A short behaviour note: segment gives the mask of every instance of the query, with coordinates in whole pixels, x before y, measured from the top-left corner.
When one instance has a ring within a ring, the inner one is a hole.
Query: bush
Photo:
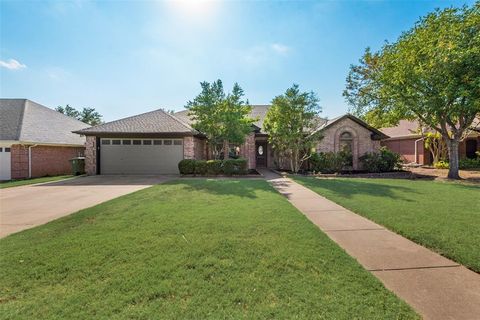
[[[196,160],[195,163],[195,168],[194,173],[200,175],[205,175],[207,172],[207,161],[203,160]]]
[[[449,162],[445,161],[438,161],[433,164],[434,168],[439,169],[449,169]]]
[[[195,160],[191,159],[183,159],[185,160],[181,160],[178,164],[178,166],[180,174],[193,174],[195,171]]]
[[[223,165],[221,160],[209,160],[206,162],[207,166],[207,173],[210,175],[217,175],[223,173]]]
[[[362,156],[359,159],[362,164],[364,170],[371,172],[388,172],[393,171],[401,168],[402,161],[400,155],[389,150],[385,147],[381,147],[379,152],[370,152],[366,153]]]
[[[351,155],[344,152],[340,153],[329,152],[323,153],[313,153],[309,160],[313,170],[317,172],[326,173],[334,173],[341,172],[343,168],[349,164],[351,160]]]
[[[475,159],[466,158],[459,160],[459,169],[473,169],[480,168],[480,157],[478,157]]]
[[[237,159],[228,159],[223,161],[223,172],[227,175],[231,175],[236,174],[243,175],[247,173],[247,163],[246,159],[242,159],[241,158]]]

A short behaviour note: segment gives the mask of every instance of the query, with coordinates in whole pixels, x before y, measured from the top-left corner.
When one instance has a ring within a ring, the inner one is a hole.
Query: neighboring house
[[[191,120],[186,110],[171,114],[167,113],[160,109],[81,130],[74,131],[86,137],[86,170],[88,174],[173,174],[178,173],[178,162],[183,159],[205,159],[210,158],[211,154],[204,135],[193,128]],[[353,169],[360,169],[358,158],[365,153],[377,150],[380,146],[380,140],[389,137],[355,117],[351,115],[345,115],[331,120],[322,120],[319,129],[323,132],[324,138],[318,143],[317,152],[338,151],[344,146],[351,148],[353,156]],[[248,160],[248,169],[260,167],[278,167],[278,162],[275,158],[271,146],[268,142],[268,135],[262,129],[264,119],[269,106],[265,105],[253,105],[251,116],[258,121],[253,124],[252,133],[248,135],[242,145],[230,145],[231,152]]]
[[[41,105],[26,99],[0,99],[0,180],[18,179],[70,173],[71,169],[69,159],[84,154],[85,138],[71,132],[85,128],[89,126],[84,123]]]
[[[391,137],[382,141],[382,144],[391,150],[401,155],[405,163],[414,163],[424,165],[432,164],[432,157],[430,151],[424,147],[424,139],[422,135],[422,130],[426,133],[425,129],[420,129],[420,124],[416,121],[401,120],[397,126],[379,129],[385,134]],[[480,137],[479,133],[480,129],[476,129],[471,131],[467,138],[460,143],[459,148],[459,154],[460,158],[476,158],[476,151],[480,151]]]

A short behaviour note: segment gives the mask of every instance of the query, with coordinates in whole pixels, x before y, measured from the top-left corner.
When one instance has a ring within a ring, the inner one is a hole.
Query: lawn
[[[407,305],[383,287],[381,283],[342,250],[292,206],[264,180],[230,180],[182,179],[142,190],[0,240],[2,254],[0,262],[0,318],[31,319],[149,319],[153,318],[174,319],[293,319],[410,319],[419,317]]]
[[[311,177],[294,177],[295,180],[318,193],[335,202],[386,227],[391,230],[408,238],[462,264],[475,271],[480,273],[480,186],[449,182],[394,179],[369,179],[351,178],[319,179]]]
[[[74,177],[71,175],[63,175],[61,176],[44,177],[28,179],[14,180],[2,182],[0,182],[0,189],[20,186],[34,184],[40,183],[51,182]]]

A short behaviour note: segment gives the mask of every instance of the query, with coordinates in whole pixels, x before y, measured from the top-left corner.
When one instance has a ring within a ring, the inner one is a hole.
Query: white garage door
[[[11,148],[2,146],[1,148],[0,146],[0,180],[10,180],[11,178]]]
[[[101,174],[178,174],[178,164],[183,158],[183,139],[102,139],[100,149],[100,162]]]

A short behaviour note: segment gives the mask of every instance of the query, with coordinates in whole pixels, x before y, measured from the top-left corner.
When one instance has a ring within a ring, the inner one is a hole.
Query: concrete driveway
[[[175,176],[89,176],[49,183],[0,189],[0,238],[16,232],[46,223],[57,218],[65,216],[82,209],[87,208],[106,201],[175,178]]]

